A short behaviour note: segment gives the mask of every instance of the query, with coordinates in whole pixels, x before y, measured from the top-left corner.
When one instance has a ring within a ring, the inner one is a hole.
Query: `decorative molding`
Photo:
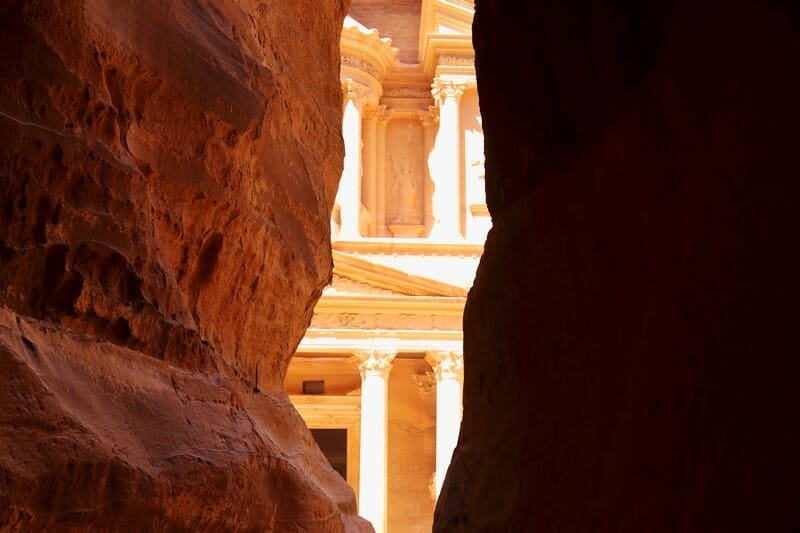
[[[381,38],[377,30],[367,28],[348,15],[345,19],[340,41],[341,54],[340,59],[342,67],[348,67],[366,73],[379,83],[396,62],[397,50],[391,46],[391,39]]]
[[[336,261],[337,251],[352,254],[375,254],[392,255],[399,254],[408,255],[481,257],[484,247],[482,243],[456,242],[434,242],[422,239],[400,239],[383,237],[385,238],[365,238],[357,240],[345,241],[338,240],[331,244],[334,251],[334,264]]]
[[[339,275],[334,274],[331,285],[324,289],[323,295],[333,296],[372,295],[397,295],[400,293],[386,289],[374,286],[367,283],[352,280]]]
[[[321,358],[337,357],[344,353],[351,353],[356,350],[364,350],[374,346],[376,340],[390,339],[398,351],[403,353],[402,358],[407,359],[422,359],[425,352],[431,350],[458,350],[463,344],[463,333],[460,328],[456,330],[394,330],[373,328],[369,329],[352,329],[318,328],[313,327],[308,330],[299,345],[296,352],[304,357]]]
[[[385,98],[407,98],[426,99],[430,99],[431,95],[430,91],[424,88],[400,87],[390,87],[384,89],[383,96]]]
[[[474,57],[472,56],[444,55],[440,55],[438,61],[439,65],[454,66],[474,66]]]
[[[462,328],[463,316],[441,316],[429,313],[383,313],[378,309],[368,309],[360,313],[338,313],[320,312],[314,314],[311,323],[311,327],[316,328],[359,330],[379,329],[413,331],[423,331],[440,330],[458,331]]]
[[[377,80],[381,77],[381,72],[372,64],[364,58],[351,55],[341,55],[341,65],[345,66],[349,66],[368,74]]]
[[[434,371],[437,381],[448,379],[452,379],[463,380],[463,354],[459,351],[428,351],[425,357],[426,362],[430,364]]]

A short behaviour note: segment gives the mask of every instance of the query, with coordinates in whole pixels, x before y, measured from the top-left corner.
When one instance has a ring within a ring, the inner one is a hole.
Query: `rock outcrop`
[[[465,312],[465,393],[462,432],[436,512],[435,531],[797,531],[800,527],[797,451],[800,447],[797,314],[799,258],[797,128],[800,123],[799,10],[790,2],[625,1],[569,2],[538,0],[508,8],[499,1],[478,0],[474,36],[486,150],[487,197],[494,223]]]
[[[338,38],[346,7],[344,0],[273,2],[218,0],[161,2],[150,0],[19,1],[0,6],[0,319],[0,523],[5,528],[330,531],[369,528],[355,513],[354,494],[329,466],[280,389],[287,363],[311,318],[312,308],[331,272],[328,218],[342,166]]]

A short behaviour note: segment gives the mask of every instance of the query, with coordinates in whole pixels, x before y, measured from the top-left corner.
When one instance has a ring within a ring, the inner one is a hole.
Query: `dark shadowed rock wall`
[[[478,0],[474,28],[480,96],[486,138],[487,196],[494,223],[465,313],[465,393],[462,432],[435,517],[435,531],[796,531],[800,529],[800,421],[798,307],[800,166],[798,162],[800,111],[800,10],[794,2],[626,1],[563,2],[540,0],[509,5],[498,1]]]
[[[354,494],[330,468],[280,388],[288,360],[308,324],[314,304],[331,273],[328,216],[343,162],[338,42],[346,6],[344,0],[275,2],[237,1],[45,0],[3,2],[0,6],[0,456],[0,529],[215,530],[338,531],[368,527],[355,516]]]

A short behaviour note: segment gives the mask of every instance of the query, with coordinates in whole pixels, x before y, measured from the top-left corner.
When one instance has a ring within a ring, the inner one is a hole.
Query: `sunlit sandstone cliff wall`
[[[219,0],[162,2],[147,0],[5,1],[0,8],[0,469],[0,528],[48,528],[233,530],[330,531],[365,527],[355,516],[354,494],[329,467],[280,389],[287,362],[310,319],[313,305],[331,274],[328,218],[343,160],[338,43],[345,7],[343,0],[275,2]]]
[[[465,313],[465,393],[462,433],[436,513],[436,531],[797,531],[800,527],[798,353],[798,229],[800,186],[797,158],[800,115],[800,12],[793,2],[624,1],[568,2],[537,0],[507,8],[502,1],[478,0],[474,29],[480,97],[486,142],[487,199],[494,223]]]

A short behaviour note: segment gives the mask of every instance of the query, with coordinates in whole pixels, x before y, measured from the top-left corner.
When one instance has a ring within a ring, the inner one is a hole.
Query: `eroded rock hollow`
[[[494,223],[464,316],[465,356],[464,415],[460,439],[436,510],[435,531],[797,531],[800,527],[798,388],[798,213],[797,127],[800,122],[799,11],[792,2],[622,1],[567,2],[539,0],[517,4],[478,0],[473,33],[486,148],[487,199]]]
[[[0,8],[0,330],[0,528],[334,531],[370,529],[355,513],[355,496],[324,459],[280,387],[290,355],[308,324],[314,304],[331,271],[328,219],[342,165],[339,35],[346,7],[344,0],[275,2],[237,1],[66,0],[4,2]]]

